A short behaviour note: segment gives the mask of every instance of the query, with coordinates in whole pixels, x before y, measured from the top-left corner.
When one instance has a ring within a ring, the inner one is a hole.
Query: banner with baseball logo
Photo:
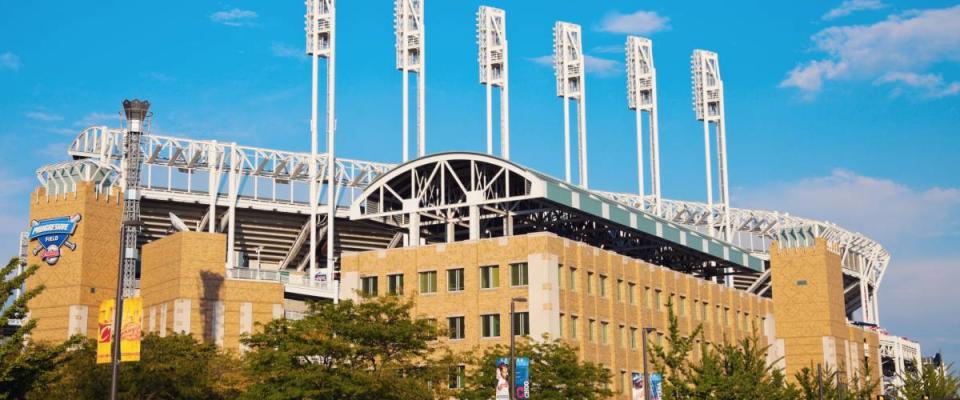
[[[81,214],[76,214],[71,217],[62,217],[31,221],[31,225],[29,235],[29,240],[36,240],[38,244],[33,251],[34,256],[40,256],[41,260],[45,262],[49,265],[53,265],[57,263],[61,256],[61,248],[66,247],[73,251],[76,249],[76,244],[72,243],[69,239],[74,233],[78,223],[81,219]]]

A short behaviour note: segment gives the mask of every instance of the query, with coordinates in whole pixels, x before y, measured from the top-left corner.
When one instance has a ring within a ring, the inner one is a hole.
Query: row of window
[[[610,344],[610,326],[609,322],[592,319],[588,319],[586,325],[586,340],[589,342],[598,342],[603,345]],[[638,348],[640,330],[636,327],[627,327],[621,323],[616,330],[616,344],[620,347],[628,347],[634,350]],[[572,315],[568,318],[563,314],[560,315],[560,337],[567,337],[574,340],[579,339],[579,330],[580,322],[578,316]],[[662,345],[663,334],[657,331],[655,339],[655,343]]]
[[[480,289],[487,289],[500,287],[500,266],[481,266],[480,271]],[[418,273],[418,286],[420,294],[436,293],[438,289],[438,271],[426,271]],[[446,269],[446,292],[458,292],[465,290],[464,277],[465,270],[462,268]],[[510,264],[510,286],[528,286],[528,263],[523,263]],[[394,295],[402,295],[404,290],[404,274],[392,274],[387,276],[387,294]],[[379,294],[379,278],[375,276],[361,277],[361,292],[367,296],[375,296]]]
[[[501,333],[501,318],[500,314],[485,314],[480,316],[480,336],[483,338],[493,338],[500,337]],[[461,316],[447,317],[448,331],[448,335],[449,339],[457,340],[466,338],[467,327],[465,317]],[[513,334],[516,336],[522,336],[529,335],[530,329],[529,312],[518,312],[513,314]]]
[[[698,300],[694,300],[692,307],[688,308],[687,297],[670,294],[669,303],[673,304],[678,316],[683,317],[689,315],[704,321],[710,321],[709,314],[709,303]],[[601,297],[608,297],[608,276],[588,271],[586,275],[585,290],[588,295],[597,294]],[[616,301],[637,305],[637,285],[632,282],[626,282],[621,279],[617,279],[614,294]],[[657,311],[663,311],[663,292],[659,289],[653,289],[649,287],[644,287],[643,300],[643,307]],[[558,267],[558,276],[560,280],[560,287],[564,287],[563,282],[565,276],[567,290],[577,291],[577,268],[570,266],[564,274],[564,267],[561,263]],[[721,305],[716,305],[713,321],[718,322],[722,321],[723,325],[730,326],[730,307],[722,307],[723,314],[721,318]],[[750,320],[750,314],[737,311],[737,325],[743,329],[747,329],[747,325]]]

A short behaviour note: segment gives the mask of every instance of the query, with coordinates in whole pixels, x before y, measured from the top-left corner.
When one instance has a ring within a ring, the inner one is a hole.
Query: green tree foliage
[[[904,384],[897,394],[897,398],[905,400],[942,399],[960,399],[960,379],[951,372],[952,366],[949,366],[942,369],[928,364],[917,371],[903,375]]]
[[[263,332],[243,340],[253,350],[245,356],[250,384],[242,398],[261,400],[268,399],[431,399],[447,394],[448,373],[454,364],[451,356],[439,352],[436,340],[438,332],[435,321],[410,317],[413,303],[393,296],[387,296],[356,302],[344,301],[339,304],[314,304],[308,316],[301,320],[276,320],[265,325]]]
[[[702,325],[698,325],[690,335],[686,336],[681,334],[677,317],[674,311],[673,304],[671,300],[667,303],[668,315],[668,332],[666,336],[667,347],[660,344],[652,344],[650,352],[655,370],[660,372],[663,378],[663,397],[668,399],[683,398],[691,398],[696,391],[691,382],[691,371],[690,354],[696,344],[696,340],[702,337]]]
[[[542,341],[535,342],[524,339],[519,340],[516,350],[517,357],[528,357],[530,361],[529,371],[531,378],[530,397],[535,399],[558,400],[572,399],[577,400],[607,399],[615,394],[609,387],[612,377],[611,372],[600,365],[589,362],[581,362],[576,348],[559,340],[551,340],[545,336]],[[496,382],[496,362],[499,357],[509,357],[509,347],[499,345],[475,354],[470,360],[465,381],[465,387],[457,397],[466,400],[488,400],[494,398]]]
[[[863,366],[863,374],[856,374],[849,376],[828,366],[821,369],[819,373],[814,366],[801,369],[795,376],[798,383],[800,394],[799,400],[821,400],[820,391],[824,392],[822,400],[862,400],[871,399],[879,384],[871,378],[872,370],[870,364],[865,362]]]
[[[141,361],[121,363],[119,394],[120,399],[182,399],[211,400],[236,398],[239,394],[241,378],[237,359],[231,355],[223,353],[212,343],[200,343],[190,335],[172,334],[164,338],[153,334],[143,337]],[[76,338],[75,344],[61,354],[56,361],[57,366],[42,376],[29,395],[29,399],[102,399],[108,397],[111,378],[110,364],[96,365],[96,344],[95,340]]]

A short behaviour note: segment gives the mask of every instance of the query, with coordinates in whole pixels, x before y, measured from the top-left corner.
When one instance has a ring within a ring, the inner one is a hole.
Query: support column
[[[216,209],[216,204],[218,196],[219,178],[220,169],[217,160],[217,143],[214,139],[208,149],[207,160],[209,171],[208,184],[209,200],[209,206],[207,222],[209,233],[215,233]]]
[[[469,240],[480,240],[480,213],[479,206],[475,205],[471,205],[469,208]]]
[[[449,220],[446,223],[446,241],[447,243],[451,243],[455,241],[455,230],[456,226],[454,222]]]
[[[409,238],[409,245],[412,247],[416,247],[420,245],[420,216],[418,212],[414,212],[409,214],[408,232]]]
[[[563,98],[564,124],[564,144],[565,176],[565,180],[568,184],[571,183],[571,172],[570,139],[569,112],[569,98],[565,95]]]
[[[235,239],[236,221],[235,214],[239,183],[237,167],[236,165],[238,161],[236,143],[232,143],[230,147],[230,163],[228,179],[228,224],[227,247],[227,269],[236,267],[235,246]]]

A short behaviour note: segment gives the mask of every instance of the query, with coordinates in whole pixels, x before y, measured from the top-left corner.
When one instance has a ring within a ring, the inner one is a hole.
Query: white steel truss
[[[656,78],[651,39],[629,36],[626,45],[626,58],[628,85],[628,108],[635,110],[636,119],[638,185],[638,194],[641,199],[645,198],[645,174],[643,164],[643,151],[642,114],[645,110],[649,116],[650,181],[652,208],[658,211],[661,198],[658,129]]]
[[[730,222],[726,142],[725,133],[724,100],[723,83],[721,79],[717,54],[709,51],[696,49],[691,58],[691,67],[693,86],[693,105],[697,120],[703,121],[704,135],[707,193],[707,204],[713,206],[713,185],[710,137],[710,123],[716,124],[718,174],[719,192],[721,211],[720,215],[721,220],[719,232],[713,231],[713,223],[709,224],[709,234],[713,235],[719,233],[725,238],[729,238],[732,233]],[[715,217],[711,212],[708,217]]]
[[[891,335],[883,330],[879,330],[879,351],[883,367],[881,372],[884,393],[894,395],[904,384],[903,376],[914,373],[922,368],[921,349],[919,343],[903,337]]]
[[[500,88],[500,153],[502,158],[509,159],[509,102],[508,79],[508,46],[507,42],[505,12],[501,9],[481,5],[478,12],[477,31],[477,38],[479,50],[480,83],[486,85],[487,154],[494,154],[493,136],[492,93],[494,85]]]
[[[312,96],[311,119],[311,156],[315,159],[318,153],[317,105],[318,101],[318,58],[327,59],[327,155],[326,164],[328,188],[327,215],[335,215],[336,180],[334,176],[335,152],[335,96],[336,12],[334,0],[306,0],[306,35],[307,53],[312,56]],[[311,211],[310,216],[310,278],[315,279],[317,275],[316,249],[317,245],[317,225],[319,185],[317,177],[318,170],[315,163],[310,163],[309,173],[311,177],[309,191]],[[332,246],[327,246],[325,270],[322,275],[324,281],[332,280],[335,254]],[[326,226],[327,243],[334,243],[336,233],[334,224],[335,218],[329,218]]]
[[[402,119],[403,141],[402,147],[403,155],[402,159],[405,163],[409,158],[409,72],[417,72],[417,157],[422,157],[425,153],[425,47],[424,10],[423,0],[395,0],[395,31],[396,37],[397,69],[402,71],[403,87],[403,100]]]
[[[569,100],[574,99],[578,101],[577,113],[578,131],[578,161],[579,185],[588,188],[586,120],[586,107],[585,74],[582,44],[582,35],[580,25],[557,21],[553,30],[554,41],[554,65],[557,84],[557,96],[563,98],[564,116],[564,143],[565,179],[567,183],[571,183],[570,142],[569,115]]]

